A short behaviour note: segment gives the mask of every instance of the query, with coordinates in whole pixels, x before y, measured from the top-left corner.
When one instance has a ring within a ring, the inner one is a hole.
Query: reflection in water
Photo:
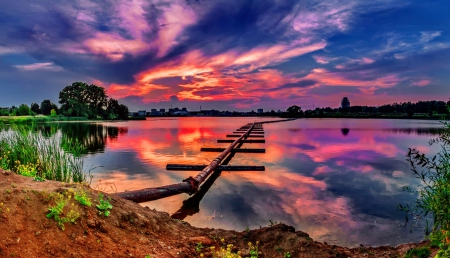
[[[221,170],[216,170],[201,186],[198,192],[188,199],[184,201],[182,207],[171,216],[172,218],[184,220],[188,216],[192,216],[200,211],[199,205],[204,196],[209,190],[216,180],[221,176]],[[223,161],[220,165],[228,165],[235,156],[236,154],[235,152],[231,152]],[[236,149],[240,148],[244,145],[241,143],[236,146]]]
[[[347,136],[350,130],[351,129],[346,128],[342,128],[341,131],[344,136]]]
[[[395,244],[421,240],[423,236],[423,229],[416,229],[411,235],[408,228],[403,228],[404,214],[396,210],[396,204],[413,201],[416,197],[401,191],[402,186],[417,184],[404,157],[409,147],[415,147],[428,154],[437,151],[428,145],[429,135],[423,132],[435,133],[441,124],[434,121],[402,120],[301,119],[296,121],[264,125],[266,144],[244,144],[243,148],[265,148],[267,153],[255,154],[237,154],[229,163],[233,165],[266,165],[266,172],[216,172],[207,180],[198,193],[192,196],[181,195],[143,204],[147,206],[173,214],[195,226],[241,230],[247,227],[254,228],[267,225],[270,219],[286,223],[308,233],[316,240],[336,244],[351,246],[362,244],[367,245]],[[224,147],[228,145],[215,142],[242,125],[255,120],[254,118],[178,118],[103,124],[103,129],[95,128],[92,132],[104,146],[85,158],[85,166],[98,165],[104,166],[94,172],[94,185],[100,181],[115,184],[117,191],[132,190],[178,183],[196,172],[165,171],[166,163],[195,164],[207,164],[216,157],[217,153],[200,152],[200,147]],[[221,214],[214,219],[210,219],[212,214]]]

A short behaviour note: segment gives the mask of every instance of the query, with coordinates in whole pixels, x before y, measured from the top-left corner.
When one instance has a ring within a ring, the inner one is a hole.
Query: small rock
[[[198,243],[199,242],[203,244],[201,245],[208,246],[209,246],[213,244],[213,241],[212,240],[208,238],[203,236],[198,236],[200,237],[192,237],[188,239],[192,242]]]

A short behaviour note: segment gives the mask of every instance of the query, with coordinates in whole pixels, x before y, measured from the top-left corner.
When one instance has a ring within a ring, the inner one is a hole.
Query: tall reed
[[[27,127],[17,127],[0,131],[0,167],[14,171],[14,172],[28,176],[39,177],[51,180],[66,182],[86,182],[90,174],[83,172],[83,159],[80,154],[83,150],[83,146],[77,142],[73,142],[69,139],[64,139],[60,130],[50,137],[46,137],[39,131],[34,131]]]

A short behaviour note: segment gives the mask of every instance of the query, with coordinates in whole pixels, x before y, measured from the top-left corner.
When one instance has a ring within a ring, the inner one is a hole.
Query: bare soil
[[[99,210],[95,207],[99,199],[99,192],[86,186],[50,181],[39,182],[13,173],[0,170],[0,257],[147,257],[199,257],[201,253],[196,251],[199,241],[204,247],[201,251],[205,257],[212,257],[209,247],[214,246],[217,250],[225,243],[234,245],[234,251],[241,250],[244,257],[248,252],[248,242],[259,243],[260,257],[281,257],[289,251],[291,257],[402,257],[408,249],[428,245],[428,242],[404,244],[396,246],[346,248],[317,242],[308,237],[307,233],[297,231],[291,226],[280,224],[260,229],[240,232],[228,230],[194,227],[185,222],[170,218],[169,214],[149,209],[127,200],[107,194],[113,207],[109,216],[99,215]],[[55,205],[57,193],[82,190],[86,192],[94,204],[90,207],[84,206],[71,199],[62,216],[67,213],[69,208],[78,212],[80,216],[74,223],[66,223],[64,231],[54,219],[46,217],[50,207]]]

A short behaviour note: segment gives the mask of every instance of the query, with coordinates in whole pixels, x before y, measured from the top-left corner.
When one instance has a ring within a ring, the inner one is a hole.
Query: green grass
[[[84,148],[81,144],[65,139],[60,131],[49,137],[45,137],[42,133],[23,126],[0,130],[0,168],[7,170],[11,170],[22,175],[37,178],[66,182],[87,182],[90,173],[83,173],[83,160],[80,156]]]
[[[413,171],[415,177],[421,180],[421,183],[416,190],[409,187],[403,187],[404,191],[412,193],[419,197],[414,204],[410,205],[409,204],[399,205],[400,210],[406,212],[406,220],[410,216],[417,218],[424,218],[426,221],[426,228],[425,233],[431,241],[433,246],[439,247],[438,255],[435,257],[450,257],[450,151],[450,124],[445,121],[443,131],[439,134],[438,138],[430,140],[430,144],[436,144],[441,147],[441,151],[436,155],[429,158],[415,149],[409,149],[407,156]]]
[[[85,117],[75,117],[53,116],[48,116],[38,115],[36,116],[0,116],[0,124],[23,124],[38,123],[42,123],[58,121],[85,121],[90,120]]]
[[[430,249],[427,247],[420,247],[422,248],[417,248],[409,249],[404,256],[404,258],[428,258],[431,253]]]

